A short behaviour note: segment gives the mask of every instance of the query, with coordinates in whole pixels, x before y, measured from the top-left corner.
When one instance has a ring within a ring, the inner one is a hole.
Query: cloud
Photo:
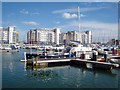
[[[78,17],[77,14],[64,13],[63,12],[62,17],[66,19],[77,18]],[[86,16],[87,15],[81,14],[79,15],[82,17]]]
[[[10,13],[9,15],[8,13],[8,17],[10,17],[14,15],[14,13]]]
[[[78,8],[70,8],[68,9],[56,10],[51,13],[55,14],[60,13],[64,13],[68,12],[71,13],[78,12]],[[84,8],[80,8],[80,12],[93,11],[103,9],[108,7],[106,6],[102,6],[100,7],[92,7]]]
[[[38,12],[33,12],[35,13],[31,13],[31,15],[40,15],[40,13]]]
[[[25,14],[29,14],[29,13],[26,9],[22,9],[20,12],[20,13]]]
[[[23,24],[30,25],[40,25],[36,22],[33,21],[29,22],[22,22]]]
[[[117,40],[118,34],[118,23],[108,23],[93,21],[83,21],[85,22],[81,22],[81,28],[80,26],[81,30],[81,31],[90,30],[92,30],[92,40],[95,41],[101,41],[105,42],[111,39],[116,38]],[[71,22],[70,22],[67,24],[63,26],[58,26],[62,28],[62,30],[78,30],[78,21],[73,21]]]
[[[84,14],[80,14],[81,17],[87,16]]]
[[[81,23],[81,28],[83,28],[95,30],[117,30],[118,28],[118,24],[116,23],[106,23],[94,21],[84,21],[82,22]],[[78,27],[78,21],[77,21],[73,20],[75,21],[70,22],[66,25],[65,24],[65,28],[66,26],[70,27]],[[63,25],[62,27],[64,27]]]
[[[58,21],[54,23],[59,24],[61,23]]]
[[[83,22],[83,26],[82,24],[81,27],[85,28],[89,30],[89,29],[92,30],[93,36],[93,41],[97,41],[95,42],[99,41],[106,42],[111,39],[116,38],[117,40],[118,34],[118,24],[116,23],[105,23],[93,21],[91,22]]]
[[[28,15],[26,14],[33,15],[40,15],[40,13],[38,12],[30,12],[25,9],[23,9],[19,12],[23,14],[24,14]]]
[[[100,29],[105,30],[116,30],[117,28],[117,24],[115,23],[106,23],[93,21],[89,22],[91,21],[87,22],[89,21],[85,22],[82,22],[82,25],[80,26],[90,28],[98,29],[102,30]]]
[[[77,9],[75,8],[71,8],[73,9],[66,9],[60,10],[56,10],[52,12],[54,14],[59,13],[72,12],[77,12]]]
[[[62,17],[67,19],[76,18],[77,18],[77,14],[64,13],[63,13]]]

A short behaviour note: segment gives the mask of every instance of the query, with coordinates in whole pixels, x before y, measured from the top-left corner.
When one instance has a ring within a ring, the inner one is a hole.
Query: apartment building
[[[59,39],[60,29],[51,29],[53,30],[45,29],[32,29],[34,30],[30,30],[27,34],[27,41],[30,45],[31,43],[34,44],[40,43],[49,44],[54,44],[52,43],[57,44],[59,44]]]
[[[14,43],[18,42],[18,32],[15,31],[15,26],[10,26],[7,28],[0,27],[0,42],[6,44]]]
[[[64,44],[70,44],[71,42],[70,43],[71,40],[75,41],[79,41],[83,44],[88,44],[92,43],[92,31],[79,31],[81,32],[77,31],[69,31],[66,33],[62,33],[61,36],[61,43]]]
[[[66,33],[61,33],[61,29],[57,28],[55,29],[50,30],[48,29],[34,29],[30,30],[27,34],[27,42],[30,44],[35,44],[39,43],[48,44],[58,44],[56,45],[63,44],[69,44],[71,43],[70,40],[77,41],[79,41],[83,44],[88,44],[92,43],[92,31],[79,31],[81,32],[77,31],[69,31]]]

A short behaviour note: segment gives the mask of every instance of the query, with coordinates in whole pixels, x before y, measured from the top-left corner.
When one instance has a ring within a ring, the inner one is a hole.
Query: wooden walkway
[[[37,61],[37,63],[46,63],[59,62],[70,62],[72,60],[70,59],[58,59],[56,60],[47,60]],[[33,62],[36,63],[36,61]]]

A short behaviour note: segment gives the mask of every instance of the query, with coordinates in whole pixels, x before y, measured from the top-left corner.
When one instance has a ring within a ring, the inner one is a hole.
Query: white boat
[[[5,45],[1,45],[0,48],[1,51],[7,51],[8,52],[14,50],[12,51],[17,51],[18,53],[19,49],[20,48],[17,48],[15,44],[3,44]]]
[[[109,61],[112,63],[120,64],[120,55],[112,55],[108,56],[110,57]]]
[[[27,60],[20,60],[20,62],[27,62]]]
[[[0,48],[2,50],[11,50],[12,48],[8,45],[1,45]]]
[[[70,51],[73,52],[82,51],[83,52],[87,52],[92,51],[92,47],[86,46],[80,45],[82,44],[78,44],[76,47],[72,47]]]
[[[77,52],[75,53],[80,52],[86,53],[87,52],[92,52],[92,47],[88,46],[83,46],[81,43],[80,38],[79,41],[71,40],[69,41],[73,44],[74,44],[72,48],[71,46],[70,52],[72,53]],[[79,25],[78,24],[79,34],[80,32],[80,11],[78,6],[78,19],[79,23],[78,21]]]

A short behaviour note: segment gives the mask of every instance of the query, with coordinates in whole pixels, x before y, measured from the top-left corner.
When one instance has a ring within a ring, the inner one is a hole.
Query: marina
[[[112,69],[119,68],[120,66],[120,64],[116,62],[112,62],[113,60],[113,58],[119,60],[120,57],[118,49],[110,48],[112,49],[108,51],[104,50],[103,49],[102,54],[100,50],[99,52],[99,49],[95,50],[93,48],[89,47],[84,47],[80,44],[78,42],[77,46],[75,42],[74,47],[69,47],[68,49],[68,47],[61,49],[61,52],[56,48],[55,52],[56,51],[58,51],[57,54],[56,54],[53,49],[47,50],[48,49],[44,47],[40,52],[40,50],[36,50],[36,52],[31,51],[31,49],[30,48],[30,52],[24,52],[24,60],[21,60],[21,62],[25,62],[25,68],[30,67],[28,66],[37,67],[48,67],[52,64],[53,66],[60,65],[58,66],[67,65],[76,65],[80,66],[80,65],[84,66],[89,69],[94,69],[111,70],[112,72]],[[52,53],[49,52],[53,51],[52,52]]]
[[[115,89],[119,88],[120,70],[120,35],[117,25],[118,21],[115,16],[117,16],[118,11],[114,12],[118,7],[118,3],[108,3],[106,4],[101,2],[99,3],[82,3],[76,2],[68,3],[64,2],[60,3],[55,2],[55,3],[42,2],[42,3],[38,2],[30,3],[15,3],[17,4],[9,3],[2,3],[3,7],[2,6],[3,15],[4,19],[1,21],[5,22],[0,28],[0,52],[2,63],[2,89],[11,88],[21,88],[26,89],[33,88],[72,88],[70,89],[77,88],[91,88],[91,89],[95,88]],[[62,8],[58,6],[62,4]]]
[[[118,68],[114,69],[114,71],[113,72],[99,69],[89,69],[84,66],[80,65],[71,65],[71,66],[67,64],[65,65],[56,65],[54,64],[48,67],[33,67],[24,68],[25,64],[26,63],[22,63],[18,60],[23,60],[24,58],[24,52],[28,52],[31,50],[25,49],[21,49],[21,51],[17,53],[9,53],[11,52],[6,53],[2,53],[3,64],[2,68],[3,67],[3,88],[19,88],[23,87],[28,88],[33,88],[33,86],[39,88],[58,88],[56,87],[63,88],[90,88],[88,87],[95,88],[101,88],[99,87],[108,88],[117,88],[118,86],[118,73],[120,69]],[[108,81],[109,79],[110,83]],[[104,82],[104,83],[101,82],[105,81]],[[28,85],[29,83],[29,87]]]

